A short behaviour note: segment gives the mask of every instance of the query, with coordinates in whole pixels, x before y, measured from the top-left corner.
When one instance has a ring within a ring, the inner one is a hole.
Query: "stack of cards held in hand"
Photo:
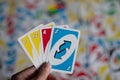
[[[38,68],[41,64],[45,62],[49,62],[50,63],[52,67],[52,71],[56,71],[68,73],[72,73],[73,71],[76,55],[79,42],[80,32],[80,31],[68,28],[70,27],[66,25],[64,25],[56,26],[53,22],[46,25],[42,25],[42,24],[36,27],[18,39],[19,42],[26,53],[27,55],[30,59],[35,67]]]

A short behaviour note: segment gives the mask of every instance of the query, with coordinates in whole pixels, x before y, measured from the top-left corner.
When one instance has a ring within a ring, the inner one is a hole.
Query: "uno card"
[[[51,23],[50,23],[44,26],[41,30],[41,38],[42,50],[41,50],[43,54],[43,60],[44,62],[47,61],[46,59],[48,52],[49,43],[51,34],[52,27],[56,26],[55,25],[53,22]]]
[[[47,56],[49,52],[48,53],[50,39],[51,35],[52,27],[56,25],[48,26],[52,24],[54,23],[52,23],[48,25],[46,26],[48,27],[43,27],[41,30],[42,33],[40,34],[42,34],[41,37],[42,48],[44,49],[42,49],[43,53],[43,57],[44,61],[48,61],[48,59],[46,59]],[[59,27],[68,28],[70,27],[67,25],[62,25]]]
[[[35,28],[29,32],[28,33],[30,41],[33,47],[37,53],[37,57],[38,57],[39,64],[42,64],[43,60],[42,59],[41,46],[41,39],[40,35],[41,37],[40,28],[44,25],[39,25],[39,26]]]
[[[68,73],[72,73],[73,71],[75,60],[78,46],[80,34],[80,32],[76,30],[65,28],[58,27],[54,27],[52,30],[52,32],[50,42],[49,52],[48,56],[49,60],[48,58],[50,64],[52,65],[52,70],[54,71],[58,71]]]
[[[38,68],[40,65],[38,61],[38,57],[35,55],[37,54],[33,47],[32,46],[32,45],[29,38],[27,34],[24,35],[18,39],[19,42],[22,47],[26,53],[29,58],[36,68]]]
[[[41,29],[42,34],[41,43],[42,41],[43,54],[43,58],[45,62],[46,60],[46,59],[48,52],[49,43],[51,35],[51,32],[52,28],[50,27],[46,28]]]

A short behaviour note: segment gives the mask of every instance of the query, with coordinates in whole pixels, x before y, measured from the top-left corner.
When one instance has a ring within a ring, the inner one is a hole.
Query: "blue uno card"
[[[56,71],[68,73],[72,73],[73,71],[75,61],[78,45],[79,43],[80,31],[72,29],[58,27],[54,27],[52,30],[51,40],[50,40],[49,55],[48,53],[49,58],[48,59],[50,60],[48,60],[51,65],[52,65],[52,71]]]

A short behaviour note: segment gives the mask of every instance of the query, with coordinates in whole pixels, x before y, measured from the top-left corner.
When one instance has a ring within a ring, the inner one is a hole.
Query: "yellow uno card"
[[[38,57],[36,57],[36,53],[33,47],[32,46],[32,45],[29,38],[27,34],[24,35],[18,39],[19,42],[22,47],[31,61],[36,68],[38,68],[40,65],[38,61]]]
[[[37,57],[38,57],[39,64],[42,64],[43,60],[42,59],[41,46],[41,37],[39,36],[41,36],[40,32],[40,28],[44,25],[40,25],[30,31],[29,33],[28,31],[29,38],[31,43],[33,47],[37,53]]]

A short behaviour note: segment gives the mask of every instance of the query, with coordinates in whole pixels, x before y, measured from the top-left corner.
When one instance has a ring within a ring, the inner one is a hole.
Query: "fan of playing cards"
[[[52,67],[52,71],[57,71],[61,72],[72,73],[73,71],[76,55],[79,42],[80,32],[80,31],[72,29],[70,29],[68,25],[64,25],[56,26],[54,22],[53,22],[46,25],[42,25],[42,24],[36,27],[18,39],[19,42],[26,53],[27,55],[30,59],[35,67],[38,68],[41,64],[45,62],[49,62],[50,63]]]

